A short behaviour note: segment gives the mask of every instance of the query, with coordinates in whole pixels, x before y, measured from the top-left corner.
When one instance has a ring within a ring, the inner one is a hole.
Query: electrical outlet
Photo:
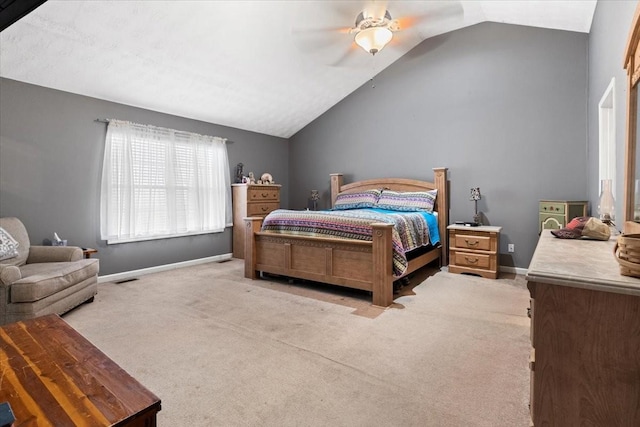
[[[511,253],[515,252],[515,245],[513,244],[508,244],[508,252]]]

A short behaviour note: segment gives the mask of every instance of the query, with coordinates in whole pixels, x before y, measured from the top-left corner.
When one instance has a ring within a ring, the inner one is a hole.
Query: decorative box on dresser
[[[245,225],[243,219],[246,217],[264,217],[272,211],[280,208],[280,190],[281,186],[276,184],[232,184],[233,192],[233,257],[244,259]]]
[[[502,227],[494,226],[480,226],[470,227],[462,225],[451,225],[447,227],[449,235],[449,272],[456,273],[467,273],[476,274],[486,278],[496,279],[498,276],[498,264],[500,231]]]
[[[586,201],[543,200],[540,200],[539,205],[539,233],[545,229],[559,229],[565,227],[574,217],[587,216],[587,210],[588,202]]]
[[[526,277],[531,297],[531,337],[532,349],[530,357],[531,381],[530,412],[534,426],[599,426],[640,427],[640,279],[622,275],[613,254],[615,240],[603,241],[576,239],[557,239],[546,229],[540,237]]]

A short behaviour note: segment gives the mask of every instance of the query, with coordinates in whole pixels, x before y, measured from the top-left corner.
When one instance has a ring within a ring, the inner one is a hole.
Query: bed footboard
[[[373,241],[364,241],[290,235],[267,232],[261,232],[262,218],[251,217],[244,220],[247,228],[245,235],[245,278],[258,279],[259,272],[263,272],[343,286],[372,292],[372,303],[377,306],[388,307],[393,301],[392,246],[392,224],[373,223]]]

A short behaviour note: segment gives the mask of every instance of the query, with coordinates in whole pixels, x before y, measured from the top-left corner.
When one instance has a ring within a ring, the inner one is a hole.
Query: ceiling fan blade
[[[339,28],[335,27],[336,28],[318,28],[292,29],[292,39],[295,45],[303,52],[310,52],[322,49],[349,43],[349,39],[353,37],[349,34],[350,28],[343,27]]]
[[[338,57],[327,65],[334,67],[344,67],[348,66],[353,65],[354,59],[354,55],[358,53],[354,51],[358,48],[353,42],[348,49],[346,49],[342,55]]]
[[[304,54],[321,55],[331,63],[336,57],[335,50],[341,53],[353,40],[349,25],[353,24],[356,16],[362,5],[362,0],[357,1],[301,1],[295,2],[295,9],[293,9],[291,31],[293,44]]]
[[[332,33],[349,34],[352,27],[346,27],[342,26],[340,27],[329,27],[307,28],[292,28],[292,33],[297,33],[303,35],[307,34],[320,33]]]
[[[339,28],[327,29],[329,30],[319,29],[292,30],[292,42],[302,54],[319,64],[331,66],[344,66],[348,55],[351,54],[355,45],[353,35],[349,33],[349,29]]]

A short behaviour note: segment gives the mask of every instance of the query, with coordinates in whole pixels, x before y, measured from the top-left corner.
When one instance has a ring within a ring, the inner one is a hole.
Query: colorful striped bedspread
[[[393,273],[395,277],[400,277],[407,270],[408,264],[406,253],[414,249],[431,244],[435,246],[440,242],[436,215],[426,212],[401,212],[378,209],[358,209],[335,211],[303,211],[279,209],[272,212],[263,220],[262,231],[286,234],[353,239],[367,241],[372,241],[372,223],[388,223],[394,225],[392,233],[393,259]]]

